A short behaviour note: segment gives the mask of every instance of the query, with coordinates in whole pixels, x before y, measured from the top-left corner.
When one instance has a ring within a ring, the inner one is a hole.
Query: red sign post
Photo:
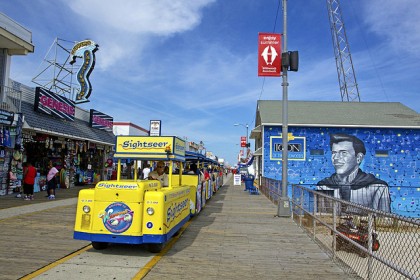
[[[245,136],[241,136],[241,147],[246,147],[247,141],[247,137]]]
[[[258,33],[259,40],[258,47],[258,76],[281,76],[281,34],[273,33]]]

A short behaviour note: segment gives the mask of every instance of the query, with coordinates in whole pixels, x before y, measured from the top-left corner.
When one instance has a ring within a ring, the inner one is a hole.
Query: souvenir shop
[[[21,132],[22,124],[22,115],[4,110],[0,110],[0,195],[5,195],[21,189],[21,181],[23,177],[22,154],[22,136]]]
[[[19,192],[23,183],[23,164],[30,161],[37,170],[37,176],[35,180],[34,191],[38,192],[45,189],[49,162],[55,164],[60,173],[59,188],[70,188],[78,185],[93,184],[106,177],[113,164],[113,147],[115,143],[115,137],[112,132],[113,118],[96,110],[90,109],[90,111],[76,107],[71,101],[41,88],[36,88],[35,99],[30,102],[23,101],[21,105],[22,114],[11,114],[9,123],[3,119],[1,140],[0,161],[1,168],[0,173],[2,184],[0,190],[0,195],[4,195]],[[3,116],[7,116],[7,112],[3,112]]]
[[[70,188],[78,185],[91,184],[95,183],[103,177],[104,168],[108,167],[108,161],[112,156],[112,147],[109,145],[100,144],[86,140],[77,140],[70,138],[24,130],[23,135],[23,143],[24,147],[23,158],[23,162],[31,162],[37,170],[39,174],[34,187],[36,191],[44,190],[46,183],[46,175],[48,172],[48,165],[50,161],[60,172],[60,181],[59,179],[60,188]]]

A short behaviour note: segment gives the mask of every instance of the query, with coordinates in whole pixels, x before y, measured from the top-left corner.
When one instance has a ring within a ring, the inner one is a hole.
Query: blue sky
[[[128,121],[148,129],[150,119],[162,119],[162,134],[178,136],[196,142],[203,141],[207,149],[231,164],[236,164],[241,136],[246,134],[245,127],[232,125],[237,122],[253,129],[257,99],[282,100],[281,78],[257,77],[257,44],[259,32],[283,33],[282,6],[277,14],[278,0],[253,1],[249,0],[127,0],[119,2],[106,0],[0,0],[0,10],[32,32],[35,54],[12,57],[11,78],[29,86],[37,86],[31,82],[43,67],[43,61],[56,38],[72,42],[90,39],[99,44],[95,68],[90,77],[93,89],[89,102],[79,107],[97,110],[112,116],[115,121]],[[400,102],[419,113],[420,109],[420,0],[353,0],[341,2],[345,24],[362,101]],[[325,0],[288,0],[288,50],[299,50],[299,72],[290,72],[288,76],[289,86],[288,90],[289,100],[341,101]]]

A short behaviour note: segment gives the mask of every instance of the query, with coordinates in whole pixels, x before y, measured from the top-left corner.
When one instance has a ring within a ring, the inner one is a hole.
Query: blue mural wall
[[[390,188],[391,202],[391,212],[397,214],[412,217],[420,218],[420,130],[410,129],[328,128],[313,128],[289,127],[289,144],[288,179],[290,184],[300,184],[312,188],[322,179],[329,176],[335,172],[334,168],[331,162],[331,153],[329,144],[330,134],[341,133],[354,135],[364,142],[366,149],[366,155],[360,167],[365,172],[374,174],[378,178],[387,182]],[[281,152],[278,146],[283,141],[280,137],[282,132],[281,126],[265,126],[263,134],[264,152],[263,157],[264,177],[281,180],[282,170]]]

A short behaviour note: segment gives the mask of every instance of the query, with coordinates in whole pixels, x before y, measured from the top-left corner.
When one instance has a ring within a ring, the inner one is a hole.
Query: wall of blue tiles
[[[330,134],[341,133],[354,135],[364,142],[366,149],[366,155],[360,167],[365,172],[374,174],[378,178],[387,182],[390,187],[391,201],[391,209],[393,213],[410,217],[420,218],[420,130],[410,129],[338,128],[317,128],[289,127],[287,131],[295,137],[302,137],[306,140],[305,146],[306,156],[297,160],[288,160],[288,176],[290,184],[300,184],[312,188],[322,179],[329,176],[335,172],[334,168],[331,162],[331,153],[329,145]],[[270,139],[274,136],[280,136],[282,132],[282,126],[264,126],[263,176],[274,179],[281,180],[282,172],[282,159],[270,159]]]

